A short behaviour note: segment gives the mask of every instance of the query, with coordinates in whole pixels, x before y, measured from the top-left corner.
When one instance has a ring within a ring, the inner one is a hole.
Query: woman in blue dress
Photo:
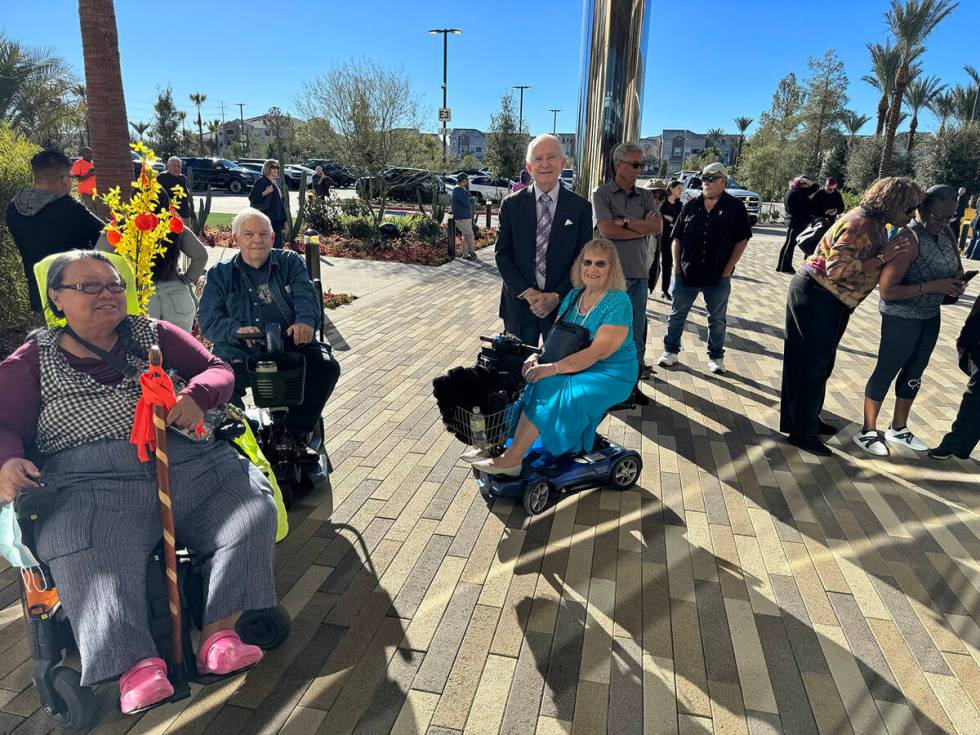
[[[572,267],[571,280],[574,287],[560,305],[558,313],[564,321],[584,325],[589,331],[592,342],[590,346],[553,363],[540,363],[536,354],[525,362],[523,372],[528,385],[522,398],[522,410],[511,444],[501,457],[474,462],[474,467],[487,474],[509,476],[520,475],[524,455],[539,436],[544,449],[553,455],[592,450],[597,428],[607,410],[630,397],[638,378],[638,363],[632,332],[632,306],[625,289],[625,280],[615,246],[607,240],[595,239],[586,244]]]

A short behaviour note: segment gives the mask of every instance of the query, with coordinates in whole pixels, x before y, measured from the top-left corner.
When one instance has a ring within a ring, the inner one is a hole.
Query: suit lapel
[[[559,184],[559,189],[551,229],[549,236],[549,252],[553,245],[555,245],[559,237],[565,221],[566,217],[565,213],[567,209],[569,194]]]

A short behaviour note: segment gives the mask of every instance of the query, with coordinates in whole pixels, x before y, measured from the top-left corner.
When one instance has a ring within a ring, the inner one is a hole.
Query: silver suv
[[[741,200],[747,209],[750,226],[754,226],[758,221],[761,210],[761,198],[759,194],[742,188],[734,178],[729,176],[726,191],[731,195]],[[681,202],[685,203],[693,197],[701,195],[701,181],[697,172],[681,171],[675,177],[685,185],[681,195]]]

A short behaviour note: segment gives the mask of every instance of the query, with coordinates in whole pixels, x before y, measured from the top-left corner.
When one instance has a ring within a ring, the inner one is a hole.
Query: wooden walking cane
[[[183,682],[185,675],[180,595],[178,585],[175,539],[175,527],[172,506],[167,449],[167,421],[168,407],[154,402],[152,418],[156,442],[156,469],[160,515],[163,531],[165,567],[167,582],[168,600],[172,632],[172,661],[169,671],[169,677],[173,683]],[[155,345],[149,349],[149,363],[151,367],[162,368],[162,353],[159,347]]]

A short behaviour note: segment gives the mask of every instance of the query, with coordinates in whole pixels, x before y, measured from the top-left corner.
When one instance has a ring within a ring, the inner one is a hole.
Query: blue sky
[[[226,117],[238,116],[237,102],[245,102],[245,116],[261,114],[274,104],[291,111],[304,82],[316,78],[336,62],[364,58],[403,69],[421,96],[432,130],[437,129],[436,112],[441,103],[442,42],[425,32],[432,27],[460,27],[465,33],[449,39],[449,101],[455,126],[486,129],[501,95],[513,85],[526,84],[525,117],[532,133],[551,131],[551,108],[560,108],[558,130],[574,131],[577,107],[582,0],[468,2],[311,0],[237,0],[232,3],[161,4],[134,0],[116,1],[124,84],[130,121],[150,119],[158,88],[171,83],[178,106],[191,111],[188,94],[199,91],[209,95],[203,111],[205,119],[220,119],[223,99]],[[732,118],[743,114],[757,119],[768,106],[777,81],[790,70],[805,76],[807,59],[834,47],[847,68],[852,109],[874,116],[877,93],[859,77],[871,71],[865,42],[884,40],[886,0],[827,0],[807,4],[782,0],[653,0],[642,124],[643,135],[658,134],[664,127],[703,131],[712,126],[734,131]],[[29,45],[44,46],[66,59],[81,77],[83,69],[76,0],[5,1],[0,25],[9,36]],[[980,0],[961,0],[960,6],[929,40],[924,70],[948,83],[965,83],[964,63],[979,65],[975,34],[980,25]],[[936,122],[927,113],[919,129],[935,130]],[[163,9],[180,10],[182,17],[165,17]]]

